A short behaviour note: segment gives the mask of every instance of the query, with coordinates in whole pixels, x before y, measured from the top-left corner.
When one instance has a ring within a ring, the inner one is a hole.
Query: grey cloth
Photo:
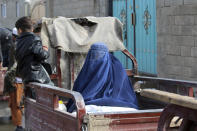
[[[82,67],[87,53],[91,45],[97,42],[105,42],[108,47],[110,51],[114,51],[118,50],[121,51],[125,49],[123,42],[122,31],[122,23],[117,19],[113,17],[98,17],[74,18],[76,19],[70,18],[59,17],[57,18],[42,18],[42,22],[41,37],[43,45],[48,46],[50,54],[49,61],[53,69],[53,73],[57,73],[56,65],[57,63],[57,58],[56,49],[61,49],[61,56],[60,63],[62,82],[62,87],[68,89],[72,89],[74,82],[78,75]]]
[[[62,17],[57,17],[59,18],[42,18],[42,24],[41,35],[42,43],[45,44],[49,44],[54,48],[58,48],[63,50],[64,51],[68,52],[83,53],[88,52],[89,49],[92,44],[96,42],[102,42],[106,44],[110,51],[122,50],[126,49],[125,48],[123,44],[122,29],[122,23],[117,19],[113,17],[92,17],[78,18],[74,19]]]

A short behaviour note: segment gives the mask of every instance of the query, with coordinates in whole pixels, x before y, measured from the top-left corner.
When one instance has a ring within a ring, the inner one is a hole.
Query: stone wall
[[[189,80],[197,80],[197,0],[157,0],[157,32],[158,40],[157,44],[158,48],[158,76],[163,77],[180,79]]]
[[[41,18],[41,17],[46,16],[45,13],[45,4],[40,4],[36,5],[34,9],[33,10],[32,12],[29,4],[28,6],[28,4],[23,1],[25,0],[0,0],[0,27],[2,27],[13,28],[16,21],[21,17],[26,16],[30,16],[30,15],[32,16],[32,20],[36,21]],[[1,14],[1,4],[6,4],[6,17],[2,17]],[[17,9],[16,3],[20,4],[19,5],[19,12],[18,16],[16,15]],[[33,5],[35,4],[30,4]]]
[[[76,17],[93,16],[108,16],[108,0],[48,0],[46,4],[47,4],[47,16],[50,17],[62,16],[69,17]]]
[[[46,0],[46,16],[49,17],[63,16],[68,17],[74,17],[93,16],[108,16],[109,14],[108,8],[109,6],[109,0]],[[6,5],[7,16],[5,18],[1,16],[1,6],[0,9],[0,27],[2,27],[13,28],[16,20],[21,17],[27,15],[29,15],[27,10],[25,6],[24,0],[0,0],[0,7],[2,3],[3,4],[7,4]],[[18,2],[19,3],[20,11],[18,18],[16,15],[16,2]],[[36,13],[39,11],[34,11],[36,15],[40,16],[40,14]],[[33,16],[36,17],[38,17],[37,16]]]
[[[0,27],[2,27],[13,28],[16,20],[20,17],[25,15],[24,1],[22,0],[0,0]],[[6,10],[7,14],[6,12],[6,16],[5,18],[1,16],[1,4],[6,4],[6,8],[7,8]],[[19,12],[20,12],[18,18],[16,15],[16,2],[20,3],[19,4],[19,9],[20,7]]]

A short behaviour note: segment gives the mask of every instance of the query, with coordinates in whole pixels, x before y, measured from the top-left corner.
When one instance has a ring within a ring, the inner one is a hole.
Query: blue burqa
[[[138,108],[136,96],[133,89],[130,81],[122,65],[119,60],[109,53],[108,49],[105,44],[101,43],[96,43],[91,46],[91,48],[88,53],[84,64],[81,71],[78,76],[74,84],[73,90],[81,93],[84,99],[86,105],[112,106],[117,107],[125,107]],[[68,112],[72,112],[75,108],[75,105],[74,105],[72,100],[71,99],[67,105]]]

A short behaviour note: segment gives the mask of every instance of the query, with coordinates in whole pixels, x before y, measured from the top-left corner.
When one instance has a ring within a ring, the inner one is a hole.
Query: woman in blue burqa
[[[108,106],[117,107],[129,107],[138,109],[137,101],[135,93],[133,89],[130,81],[122,65],[117,58],[110,53],[108,49],[104,43],[96,43],[91,46],[91,47],[88,53],[84,64],[74,84],[73,90],[79,92],[83,97],[86,105]],[[75,106],[72,100],[71,99],[67,105],[68,112],[72,112],[75,110]]]

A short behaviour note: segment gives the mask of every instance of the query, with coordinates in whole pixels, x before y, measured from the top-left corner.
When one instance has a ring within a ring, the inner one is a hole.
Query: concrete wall
[[[33,18],[36,19],[41,16],[54,17],[58,16],[73,17],[93,16],[108,16],[108,12],[109,0],[46,0],[45,6],[47,7],[45,11],[43,9],[45,8],[43,5],[41,10],[39,7],[36,11],[36,8],[33,13]],[[26,15],[30,15],[27,13],[30,13],[30,9],[28,12],[25,6],[24,0],[0,0],[0,5],[4,3],[6,4],[7,10],[7,17],[5,18],[4,19],[1,15],[1,6],[0,9],[0,27],[4,27],[13,28],[16,21],[19,18]],[[20,14],[17,18],[16,13],[16,1],[18,1],[20,8]]]
[[[0,0],[0,27],[2,27],[13,28],[15,23],[20,17],[25,16],[29,16],[31,14],[33,20],[36,21],[41,18],[41,17],[46,16],[45,9],[45,4],[41,5],[36,5],[32,12],[31,11],[30,5],[29,7],[27,4],[23,1],[25,0]],[[1,16],[1,4],[6,4],[6,9],[7,7],[6,11],[7,11],[6,15],[7,15],[5,18]],[[19,4],[19,16],[16,16],[16,2],[20,3]]]
[[[47,16],[50,17],[62,16],[69,17],[75,17],[92,16],[108,16],[108,0],[47,0],[47,4],[46,2],[47,8]]]
[[[6,7],[7,15],[4,19],[1,15],[1,6],[0,9],[0,27],[2,27],[13,28],[16,20],[20,17],[25,15],[25,9],[23,0],[0,0],[0,7],[2,3],[3,4],[6,4]],[[19,14],[21,15],[18,17],[16,15],[16,1],[18,1],[20,9],[19,8],[20,12]]]
[[[191,80],[197,80],[197,0],[157,0],[157,20],[158,44],[157,42],[158,48],[158,77],[164,77],[180,79]]]

